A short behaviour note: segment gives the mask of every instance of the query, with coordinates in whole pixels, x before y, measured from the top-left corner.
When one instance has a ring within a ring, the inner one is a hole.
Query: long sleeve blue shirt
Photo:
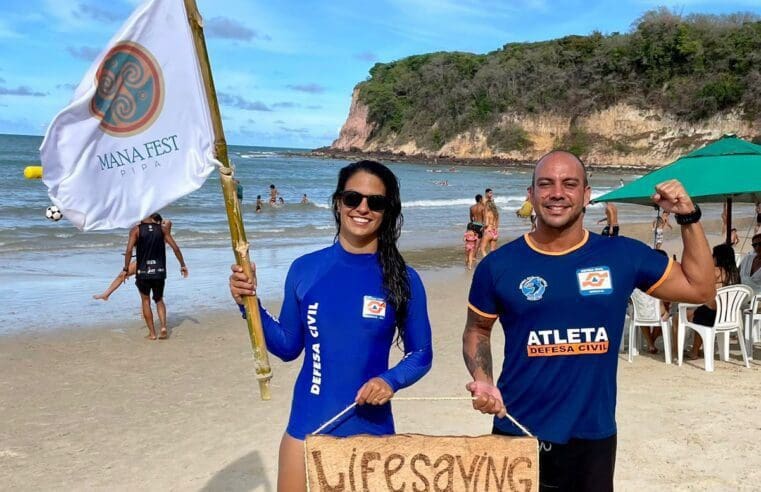
[[[412,384],[428,372],[432,363],[431,331],[424,288],[418,274],[411,268],[407,268],[411,290],[403,340],[404,358],[397,364],[389,369],[389,356],[396,330],[396,314],[394,308],[387,302],[382,283],[382,274],[377,254],[350,254],[337,242],[332,246],[301,257],[293,262],[286,278],[283,304],[279,319],[259,307],[268,351],[285,361],[294,360],[305,350],[303,365],[296,381],[287,433],[298,439],[303,439],[354,401],[358,389],[372,377],[381,377],[395,392]],[[359,406],[323,432],[340,437],[363,433],[381,435],[395,433],[390,403],[380,406],[367,405]]]

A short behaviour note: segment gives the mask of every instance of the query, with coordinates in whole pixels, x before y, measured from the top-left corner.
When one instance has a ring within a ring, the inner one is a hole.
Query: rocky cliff
[[[496,127],[521,127],[530,144],[522,151],[499,152],[487,144],[487,136],[495,127],[474,130],[460,134],[447,141],[436,151],[429,150],[410,140],[403,141],[394,134],[381,138],[373,138],[374,124],[368,121],[369,108],[361,102],[358,89],[354,90],[349,115],[331,149],[344,152],[387,153],[403,156],[415,156],[427,158],[447,158],[477,160],[500,159],[511,161],[533,161],[551,149],[568,147],[568,142],[581,140],[582,156],[588,163],[599,166],[656,167],[671,162],[686,153],[727,133],[733,133],[742,138],[749,139],[761,134],[761,129],[745,119],[739,110],[717,114],[698,123],[680,121],[672,115],[656,110],[640,109],[624,104],[618,104],[601,111],[577,117],[555,114],[524,115],[516,114],[502,114]]]

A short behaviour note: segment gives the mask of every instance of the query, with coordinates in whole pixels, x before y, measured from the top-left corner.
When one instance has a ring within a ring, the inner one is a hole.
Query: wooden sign
[[[382,437],[364,435],[344,438],[319,435],[307,437],[305,446],[309,492],[446,492],[516,491],[525,492],[538,491],[538,444],[536,438],[498,436],[456,437],[402,434]]]

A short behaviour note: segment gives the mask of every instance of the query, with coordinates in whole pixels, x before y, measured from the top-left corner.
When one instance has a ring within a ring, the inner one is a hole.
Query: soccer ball
[[[59,208],[54,205],[50,205],[52,206],[47,207],[45,214],[48,219],[52,221],[58,221],[62,219],[63,215]]]

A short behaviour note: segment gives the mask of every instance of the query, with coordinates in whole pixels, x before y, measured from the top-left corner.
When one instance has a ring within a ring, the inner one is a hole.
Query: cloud
[[[308,109],[317,110],[322,109],[322,106],[320,105],[309,105],[305,107]]]
[[[309,130],[305,128],[296,128],[280,127],[280,130],[290,133],[295,133],[304,135],[309,134]]]
[[[221,92],[217,92],[217,96],[220,104],[245,110],[252,111],[273,111],[267,105],[259,101],[249,101],[238,95],[234,95]]]
[[[278,119],[280,120],[275,120],[274,123],[277,124],[285,124],[285,121]]]
[[[0,77],[0,83],[5,83],[5,79],[4,79]]]
[[[325,87],[315,83],[309,83],[306,84],[287,85],[288,88],[296,91],[310,93],[314,94],[318,93],[322,93],[325,91]]]
[[[252,124],[256,124],[256,121],[251,118],[249,118],[248,120],[247,118],[247,123]]]
[[[80,3],[77,9],[72,12],[74,16],[81,19],[85,18],[94,20],[100,22],[115,22],[124,18],[124,16],[109,10],[101,9],[97,7]]]
[[[68,83],[63,83],[65,84],[60,84],[56,85],[56,89],[72,91],[76,89],[77,85],[78,84]]]
[[[357,53],[353,55],[355,59],[362,60],[360,61],[374,62],[378,60],[378,56],[374,53],[367,51],[363,52]]]
[[[298,104],[294,102],[287,101],[283,101],[285,102],[277,102],[272,104],[273,109],[274,108],[292,108],[299,107],[299,104]]]
[[[66,51],[75,58],[77,58],[86,61],[93,61],[100,52],[100,49],[93,47],[88,46],[74,47],[68,46],[70,47],[66,47]]]
[[[272,40],[270,36],[251,29],[230,18],[222,17],[214,17],[206,22],[204,28],[206,34],[210,37],[248,41],[258,39],[268,41]]]
[[[26,86],[19,86],[16,88],[10,88],[0,87],[0,95],[30,96],[33,97],[45,97],[47,94],[38,91],[34,91],[30,88]]]

